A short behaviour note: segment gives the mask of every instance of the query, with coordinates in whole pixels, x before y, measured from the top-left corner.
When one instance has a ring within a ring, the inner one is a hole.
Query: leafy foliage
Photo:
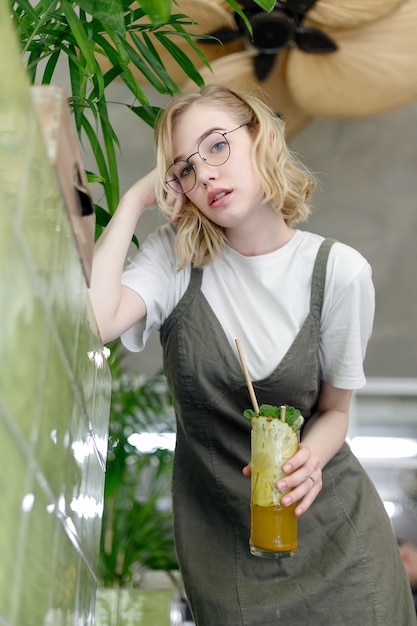
[[[60,59],[66,62],[71,90],[69,101],[73,111],[77,131],[82,142],[87,138],[99,172],[89,176],[90,182],[101,182],[108,212],[113,214],[119,200],[119,183],[116,152],[119,147],[118,138],[110,120],[106,89],[116,79],[123,81],[132,96],[132,105],[119,103],[153,127],[160,108],[153,106],[135,78],[131,70],[132,64],[158,93],[172,95],[178,92],[179,88],[167,73],[148,33],[153,33],[157,39],[169,52],[193,81],[202,86],[204,80],[175,41],[180,37],[200,56],[202,63],[208,63],[186,29],[192,22],[187,16],[177,13],[170,15],[171,0],[147,3],[149,15],[132,0],[63,0],[52,2],[48,0],[8,0],[30,81],[45,84],[52,83]],[[98,207],[97,215],[98,221],[104,227],[110,217],[102,207]],[[103,71],[99,61],[101,57],[110,69]]]
[[[259,408],[259,413],[257,413],[251,409],[246,409],[243,416],[250,420],[255,417],[271,417],[275,419],[281,419],[281,407],[267,404],[262,404]],[[285,405],[285,422],[296,431],[300,429],[304,422],[304,418],[301,414],[300,410],[288,405]]]
[[[175,12],[175,3],[170,0],[148,0],[138,3],[132,0],[8,0],[9,6],[31,83],[51,84],[60,59],[66,61],[71,91],[69,102],[73,110],[77,131],[82,143],[87,139],[96,162],[98,172],[88,174],[89,181],[102,184],[106,208],[96,206],[96,215],[99,226],[97,234],[106,226],[119,201],[119,179],[116,157],[119,141],[110,119],[106,88],[117,79],[123,81],[132,96],[131,104],[119,103],[153,128],[161,108],[152,105],[133,75],[131,67],[135,67],[159,94],[175,95],[180,89],[169,75],[149,35],[153,35],[175,60],[190,79],[200,86],[204,84],[201,75],[178,44],[179,39],[185,40],[190,49],[197,53],[202,63],[208,66],[208,61],[186,28],[195,23],[183,13]],[[270,0],[256,0],[261,7],[269,9],[275,4]],[[247,21],[238,4],[233,0],[226,1]],[[99,59],[104,59],[107,70],[102,70]]]
[[[121,344],[115,343],[111,355],[110,366],[114,382],[109,427],[109,445],[105,486],[104,508],[99,570],[102,583],[107,586],[130,586],[136,584],[142,567],[170,571],[178,568],[174,546],[170,500],[170,490],[173,456],[171,450],[159,449],[148,452],[140,452],[129,438],[133,433],[154,432],[175,432],[175,419],[165,377],[160,373],[147,380],[142,377],[125,374],[119,352]]]

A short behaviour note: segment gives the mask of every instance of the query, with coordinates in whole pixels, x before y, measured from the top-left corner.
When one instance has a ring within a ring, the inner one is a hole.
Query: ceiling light
[[[403,511],[401,504],[390,501],[384,500],[383,503],[386,511],[388,515],[391,519],[400,516]]]
[[[164,449],[172,451],[175,449],[176,436],[175,433],[148,433],[134,433],[128,437],[128,441],[132,446],[136,447],[139,452],[146,453],[154,452],[158,449]]]
[[[350,444],[352,451],[358,458],[365,459],[384,459],[409,458],[417,456],[417,440],[394,437],[354,437]]]

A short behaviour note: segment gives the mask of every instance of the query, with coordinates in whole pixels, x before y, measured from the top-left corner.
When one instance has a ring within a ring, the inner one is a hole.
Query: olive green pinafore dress
[[[409,586],[389,520],[374,487],[346,444],[323,470],[323,488],[313,505],[299,520],[299,548],[295,556],[280,560],[270,560],[252,556],[249,551],[250,517],[250,480],[242,475],[242,468],[250,460],[250,423],[241,415],[251,404],[241,366],[218,321],[201,291],[202,270],[193,269],[188,289],[161,329],[165,371],[174,400],[177,419],[177,437],[173,481],[174,528],[178,556],[188,598],[197,626],[410,626],[415,624],[415,615]],[[299,408],[308,419],[318,399],[321,378],[318,357],[318,331],[330,240],[324,240],[312,271],[311,310],[291,347],[270,376],[253,384],[259,403],[288,404]]]

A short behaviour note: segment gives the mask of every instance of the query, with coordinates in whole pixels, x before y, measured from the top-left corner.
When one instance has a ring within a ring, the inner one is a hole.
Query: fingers
[[[306,447],[301,444],[298,451],[283,467],[283,471],[289,474],[299,468],[306,464],[309,459],[311,455],[310,450]]]
[[[251,464],[249,464],[243,468],[242,471],[243,475],[247,477],[250,477],[251,475]]]
[[[289,506],[295,502],[299,502],[294,512],[298,517],[307,511],[314,501],[322,488],[322,471],[319,464],[319,460],[306,446],[300,446],[299,451],[284,465],[283,470],[288,474],[278,481],[276,486],[279,491],[286,492],[281,499],[282,506]],[[242,470],[243,475],[247,477],[251,477],[251,465],[247,464]]]
[[[177,194],[173,192],[172,193],[168,192],[166,197],[166,201],[167,205],[171,208],[171,213],[170,220],[175,223],[179,222],[182,216],[182,210],[185,203],[186,197],[182,194]]]
[[[180,220],[182,216],[182,207],[180,208],[174,206],[171,213],[171,222],[176,223],[178,223]]]
[[[322,488],[322,483],[321,470],[316,470],[313,474],[309,475],[305,481],[297,489],[302,490],[300,489],[306,490],[305,495],[299,499],[299,503],[295,510],[295,514],[299,516],[306,512],[312,504],[321,490]],[[297,498],[297,496],[293,494],[298,490],[294,490],[291,494],[291,496]]]
[[[297,454],[282,468],[289,474],[277,482],[277,488],[281,491],[289,491],[281,498],[281,502],[285,507],[297,501],[299,503],[294,512],[298,516],[306,512],[322,489],[322,472],[319,463],[319,459],[312,454],[308,448],[301,446]]]
[[[281,485],[287,484],[287,488],[291,490],[282,497],[281,502],[283,506],[288,506],[298,501],[298,505],[295,510],[295,514],[299,516],[306,512],[316,498],[322,487],[321,470],[316,470],[314,473],[314,483],[311,477],[313,474],[306,475],[306,470],[302,469],[304,478],[292,489],[289,484],[293,480],[299,480],[299,476],[291,475],[291,481],[287,479],[278,482],[278,487],[281,491]]]

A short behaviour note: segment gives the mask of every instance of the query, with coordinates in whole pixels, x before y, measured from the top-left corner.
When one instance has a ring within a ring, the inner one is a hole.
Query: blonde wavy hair
[[[155,137],[157,149],[157,172],[156,195],[158,204],[165,215],[170,217],[171,208],[165,200],[168,189],[165,179],[166,170],[174,160],[171,135],[175,123],[194,105],[199,104],[225,110],[235,117],[237,124],[246,124],[253,136],[253,144],[251,157],[254,170],[259,177],[265,195],[264,199],[283,215],[285,221],[289,226],[307,219],[311,210],[306,202],[317,184],[314,176],[297,158],[288,148],[285,138],[285,122],[261,100],[255,96],[237,92],[221,85],[207,85],[198,92],[179,94],[170,101],[158,120],[155,130]],[[204,267],[217,257],[226,239],[224,229],[207,219],[192,202],[188,201],[184,205],[181,218],[177,226],[176,249],[179,270],[191,263],[198,267]]]

